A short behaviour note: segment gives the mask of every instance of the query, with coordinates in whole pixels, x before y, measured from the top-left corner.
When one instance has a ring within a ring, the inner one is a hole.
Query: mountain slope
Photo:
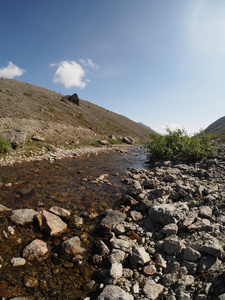
[[[103,139],[108,140],[111,134],[120,142],[124,136],[132,136],[136,142],[145,141],[151,131],[135,122],[121,115],[114,113],[87,101],[80,99],[79,106],[67,100],[61,101],[62,95],[46,89],[26,83],[10,79],[0,78],[0,131],[10,128],[14,128],[26,130],[27,134],[27,141],[36,135],[41,136],[46,144],[65,145],[72,144],[88,144],[96,140]]]
[[[223,117],[222,117],[217,120],[207,127],[204,131],[206,133],[223,134],[225,134],[225,116]]]

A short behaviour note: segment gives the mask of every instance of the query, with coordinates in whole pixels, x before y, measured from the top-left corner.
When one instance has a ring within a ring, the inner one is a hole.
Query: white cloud
[[[82,89],[90,82],[90,79],[86,79],[85,77],[87,73],[88,73],[90,69],[97,69],[98,67],[93,61],[89,59],[85,60],[80,59],[80,64],[75,61],[71,61],[67,60],[61,62],[57,64],[51,64],[50,67],[58,66],[57,67],[57,69],[54,75],[53,82],[56,83],[61,83],[67,88],[76,87]]]
[[[167,127],[171,130],[182,129],[183,127],[183,126],[177,123],[167,123],[169,124],[158,125],[157,127],[151,128],[155,131],[160,134],[165,134],[167,133],[166,129]]]
[[[17,77],[22,76],[25,72],[25,70],[20,68],[14,64],[10,61],[9,61],[7,66],[5,67],[0,68],[0,77],[2,77],[12,79],[15,77]]]

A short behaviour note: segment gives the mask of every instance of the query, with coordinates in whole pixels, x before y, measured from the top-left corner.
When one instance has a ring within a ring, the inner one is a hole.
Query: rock
[[[138,247],[134,248],[132,253],[131,256],[131,260],[132,264],[144,266],[143,265],[146,263],[150,261],[150,257],[148,253],[147,253],[143,247]]]
[[[10,211],[12,210],[8,208],[3,205],[0,204],[0,212],[9,211]]]
[[[213,256],[207,255],[209,256],[202,256],[199,262],[198,270],[200,273],[213,272],[219,270],[222,262],[217,258]]]
[[[149,215],[152,219],[153,221],[158,222],[164,225],[166,225],[170,223],[176,223],[184,219],[189,209],[186,203],[180,202],[176,202],[178,203],[170,204],[165,204],[153,205],[149,210]]]
[[[98,142],[102,145],[108,145],[108,141],[106,140],[99,140]]]
[[[23,258],[19,257],[15,257],[10,260],[10,261],[13,266],[13,267],[17,267],[22,266],[26,264],[26,260]]]
[[[63,219],[68,220],[70,218],[71,214],[69,211],[63,208],[56,206],[52,206],[54,207],[51,207],[49,211],[62,218]]]
[[[86,251],[85,250],[82,246],[81,248],[81,242],[79,237],[77,236],[75,236],[63,242],[62,245],[63,252],[70,258],[78,254],[82,254]]]
[[[208,206],[201,206],[200,208],[199,215],[204,218],[211,218],[212,216],[212,208],[211,208]]]
[[[98,297],[97,300],[132,300],[135,298],[133,296],[127,293],[121,288],[117,286],[111,285],[107,285],[102,292]]]
[[[32,224],[34,220],[35,220],[38,213],[32,209],[17,209],[12,211],[12,215],[10,217],[11,221],[17,225],[23,225]]]
[[[32,140],[37,141],[41,141],[41,142],[45,141],[45,138],[43,136],[36,134],[32,136]]]
[[[134,139],[131,137],[124,137],[122,141],[127,144],[133,145],[134,143]]]
[[[179,240],[180,239],[176,236],[173,236],[166,238],[164,242],[164,248],[165,252],[171,255],[176,254],[176,255],[180,253],[185,247],[183,241]]]
[[[125,259],[126,254],[125,252],[118,249],[112,249],[112,251],[110,255],[109,261],[112,263],[116,263],[115,262],[119,263],[123,263]]]
[[[21,189],[19,192],[19,194],[22,198],[23,197],[29,196],[35,193],[33,189],[31,188],[23,188],[25,189]]]
[[[26,140],[27,132],[26,130],[16,129],[7,129],[9,130],[0,131],[0,137],[1,137],[11,142],[12,146],[14,149],[19,148],[24,146]]]
[[[220,243],[215,237],[210,236],[210,238],[209,238],[204,242],[203,249],[206,253],[219,258],[222,258],[224,254],[224,251],[221,244]]]
[[[183,259],[189,261],[194,262],[198,260],[199,258],[200,260],[201,254],[199,252],[190,247],[187,247],[185,250],[183,255]]]
[[[177,284],[180,285],[189,286],[193,285],[195,280],[194,276],[190,275],[186,275],[182,277],[183,278],[178,279]]]
[[[143,274],[148,275],[154,275],[157,271],[156,267],[154,266],[156,265],[151,264],[153,265],[148,265],[144,267],[143,272]]]
[[[133,221],[138,221],[142,219],[143,217],[141,213],[137,211],[134,210],[130,212],[130,215]]]
[[[39,262],[45,260],[49,255],[49,253],[47,245],[44,241],[37,239],[33,241],[27,246],[25,248],[23,251],[23,258],[24,258],[29,261],[37,261]]]
[[[37,216],[39,223],[40,228],[47,234],[51,236],[59,236],[67,230],[67,224],[62,221],[61,218],[52,213],[50,213],[45,210],[41,211],[40,211]]]
[[[177,272],[175,272],[173,273],[166,274],[163,276],[162,283],[163,285],[167,287],[169,287],[173,285],[178,281],[178,277]]]
[[[178,227],[175,223],[171,223],[166,225],[162,228],[161,232],[165,234],[172,235],[176,235],[178,231]]]
[[[106,211],[106,215],[102,220],[100,225],[105,228],[107,228],[111,229],[115,227],[118,224],[125,220],[126,216],[127,215],[121,212],[116,210],[109,209]]]
[[[79,101],[80,101],[78,96],[75,92],[74,94],[70,96],[66,96],[69,101],[79,106],[80,105]]]
[[[115,263],[112,263],[110,270],[110,275],[111,277],[116,279],[121,277],[123,273],[123,267],[121,263],[113,262]]]
[[[130,252],[130,251],[132,247],[132,243],[130,241],[126,241],[121,239],[113,239],[111,244],[112,248],[120,249],[121,250],[125,252]]]
[[[27,275],[24,277],[24,285],[29,288],[34,288],[38,286],[39,285],[39,281],[35,278],[31,276]]]
[[[155,283],[155,281],[150,278],[148,278],[145,283],[143,289],[144,294],[149,298],[147,299],[149,299],[153,300],[158,298],[158,297],[162,292],[164,288],[164,286],[160,284]]]
[[[109,254],[110,251],[106,244],[101,240],[98,240],[96,243],[96,245],[100,252],[99,254],[103,256],[107,256],[105,255]]]

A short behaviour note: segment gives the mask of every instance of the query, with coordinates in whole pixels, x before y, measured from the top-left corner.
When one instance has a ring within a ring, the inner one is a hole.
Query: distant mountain
[[[218,119],[218,120],[214,122],[210,125],[203,131],[206,133],[212,133],[222,135],[220,134],[225,134],[225,116],[222,117]]]
[[[152,129],[148,126],[141,122],[139,122],[137,123],[144,127],[150,130],[152,131],[150,132],[157,133],[157,132]]]

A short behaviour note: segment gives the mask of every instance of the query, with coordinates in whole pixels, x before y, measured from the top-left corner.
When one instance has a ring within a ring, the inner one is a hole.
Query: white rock
[[[114,262],[116,263],[112,263],[110,271],[110,276],[113,278],[118,278],[122,277],[123,271],[123,267],[121,263]]]
[[[13,266],[14,267],[18,267],[26,264],[26,260],[23,258],[19,257],[15,257],[10,260],[10,261]]]

